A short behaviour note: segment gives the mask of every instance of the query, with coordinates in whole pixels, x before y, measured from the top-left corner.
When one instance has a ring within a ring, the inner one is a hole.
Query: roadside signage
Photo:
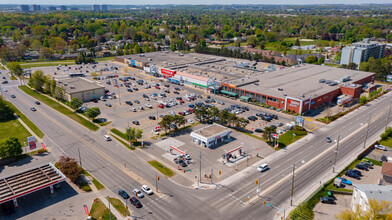
[[[273,205],[268,203],[265,204],[268,206],[273,207]]]
[[[37,148],[36,147],[36,140],[34,136],[30,136],[32,137],[28,137],[27,140],[30,150]]]
[[[162,68],[160,69],[161,73],[162,74],[168,77],[171,77],[175,75],[176,73],[176,71]]]
[[[304,117],[300,116],[297,116],[296,119],[296,125],[303,127],[304,125],[304,121],[305,121]]]

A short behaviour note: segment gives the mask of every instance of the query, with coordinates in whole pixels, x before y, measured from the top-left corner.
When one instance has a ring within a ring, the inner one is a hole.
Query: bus
[[[85,77],[85,74],[83,73],[69,73],[69,76],[72,77]]]

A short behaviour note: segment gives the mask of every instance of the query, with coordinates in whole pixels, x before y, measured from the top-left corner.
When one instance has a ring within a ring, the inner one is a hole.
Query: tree
[[[0,142],[0,157],[3,158],[16,158],[21,155],[23,151],[22,148],[22,147],[17,137],[10,137],[6,139],[5,139]]]
[[[141,53],[141,49],[139,45],[137,44],[135,44],[134,49],[134,53],[137,54]]]
[[[349,63],[347,66],[347,68],[353,70],[357,69],[357,66],[359,66],[355,63]]]
[[[45,92],[43,93],[49,94],[51,91],[51,78],[48,74],[45,79],[43,91]]]
[[[59,100],[63,100],[64,99],[63,96],[63,88],[61,87],[56,87],[55,90],[54,98],[56,98],[59,102]]]
[[[195,111],[195,117],[198,121],[202,122],[203,121],[208,117],[208,113],[205,107],[199,107],[201,108],[197,108]]]
[[[86,112],[88,117],[92,119],[93,119],[100,115],[101,113],[99,108],[97,107],[92,107],[94,108],[89,108]]]
[[[143,130],[141,129],[137,129],[135,133],[135,136],[136,140],[141,139],[143,134]]]
[[[263,138],[269,141],[272,139],[272,134],[275,133],[276,133],[276,128],[270,127],[265,127],[265,129],[263,131]]]
[[[355,208],[356,212],[351,209],[347,209],[342,212],[339,214],[335,215],[335,218],[342,220],[361,220],[382,219],[392,219],[392,202],[383,200],[379,201],[375,199],[369,199],[368,202],[367,210],[363,211],[359,205]]]
[[[383,132],[380,136],[381,140],[385,140],[389,138],[390,137],[392,137],[392,127],[389,127],[385,128],[384,134]]]
[[[294,44],[294,46],[300,46],[300,42],[298,38],[297,38]]]
[[[83,104],[83,102],[77,98],[72,98],[70,102],[70,107],[75,110],[80,108]]]
[[[317,64],[321,65],[322,64],[323,64],[325,60],[324,57],[320,57],[317,61]]]
[[[6,121],[10,119],[14,118],[14,114],[13,110],[9,107],[1,95],[0,97],[0,121]]]
[[[173,51],[177,50],[176,49],[176,44],[172,43],[170,46],[170,50]]]
[[[42,85],[43,86],[46,80],[46,76],[44,74],[42,70],[36,70],[31,76],[31,81],[32,85],[31,85],[35,90],[39,91],[43,91]]]
[[[50,91],[52,95],[53,96],[54,96],[56,89],[57,85],[56,87],[56,80],[53,78],[52,77],[50,84],[51,91]]]
[[[20,64],[16,62],[11,62],[7,65],[8,67],[11,72],[11,74],[13,74],[19,77],[23,74],[23,70]]]
[[[71,158],[67,156],[65,156],[61,155],[59,160],[56,164],[60,171],[69,178],[70,178],[72,182],[76,183],[78,182],[82,172],[82,169],[78,164],[74,158]]]
[[[165,133],[167,133],[167,130],[170,130],[170,123],[171,123],[170,119],[170,115],[165,115],[167,116],[164,116],[160,122],[157,124],[159,125],[161,129],[165,130]]]
[[[359,100],[360,102],[360,104],[365,104],[367,101],[367,97],[365,96],[361,96]]]
[[[47,47],[42,47],[41,46],[40,51],[41,58],[47,59],[51,59],[52,58],[54,53],[52,49]]]
[[[306,63],[310,63],[311,64],[317,62],[317,58],[313,55],[309,55],[311,56],[308,56],[305,60]]]
[[[125,133],[126,135],[125,139],[132,142],[133,141],[136,139],[136,133],[135,131],[136,129],[132,127],[128,127],[130,128],[127,128]]]

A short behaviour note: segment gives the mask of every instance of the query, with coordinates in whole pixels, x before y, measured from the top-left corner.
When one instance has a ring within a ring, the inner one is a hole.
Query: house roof
[[[378,201],[388,201],[392,202],[392,185],[388,185],[368,184],[354,184],[354,187],[357,188],[365,193],[368,199],[375,199]]]
[[[388,162],[383,162],[381,173],[382,175],[391,176],[392,178],[392,163]]]

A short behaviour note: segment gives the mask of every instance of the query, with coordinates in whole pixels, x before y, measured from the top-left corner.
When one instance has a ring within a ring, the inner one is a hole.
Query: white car
[[[187,122],[191,124],[194,124],[194,121],[190,119],[188,119]]]
[[[173,111],[168,112],[171,114],[169,115],[175,116],[177,114]]]
[[[4,88],[3,91],[5,92],[9,91],[8,90]]]
[[[104,135],[103,138],[107,141],[111,141],[111,137],[108,135]]]
[[[130,108],[130,111],[136,112],[137,110],[134,108]]]
[[[154,129],[153,131],[152,129],[152,133],[156,135],[159,135],[160,134],[159,131],[158,131]]]
[[[151,195],[153,194],[153,192],[148,186],[144,185],[143,184],[142,189],[146,194]]]
[[[134,195],[135,195],[139,198],[143,198],[144,196],[144,194],[138,189],[136,187],[133,191]]]
[[[378,144],[374,145],[375,148],[380,150],[387,151],[386,147],[382,145],[376,145]]]
[[[284,131],[280,129],[280,130],[277,131],[278,134],[283,134],[284,132]]]
[[[269,169],[268,164],[264,163],[265,164],[261,164],[257,169],[258,172],[263,172]]]
[[[147,103],[144,105],[149,108],[152,108],[152,105]]]

